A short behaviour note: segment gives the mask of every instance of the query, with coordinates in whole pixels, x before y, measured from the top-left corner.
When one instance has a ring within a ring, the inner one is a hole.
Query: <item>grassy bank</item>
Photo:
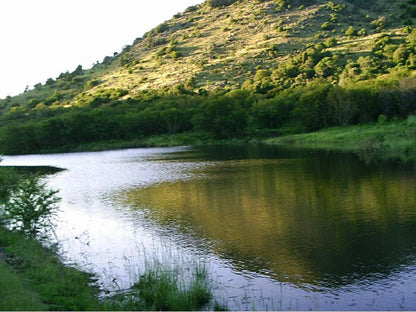
[[[380,122],[376,124],[365,124],[353,126],[331,128],[311,133],[290,135],[274,138],[266,139],[265,142],[271,144],[287,145],[312,148],[316,149],[337,150],[355,152],[366,158],[381,159],[399,159],[403,161],[416,161],[416,116],[412,115],[405,121]]]
[[[352,126],[336,127],[325,129],[315,132],[300,134],[283,135],[279,137],[270,138],[254,137],[250,136],[238,139],[218,140],[207,134],[194,132],[166,135],[152,136],[132,141],[114,141],[93,143],[76,147],[76,151],[93,151],[123,148],[172,146],[217,144],[222,143],[227,144],[253,142],[263,142],[269,144],[311,148],[316,149],[335,150],[358,153],[363,157],[369,159],[399,159],[403,161],[416,161],[416,115],[410,115],[407,120],[386,122],[381,120],[379,123],[364,124]],[[277,132],[281,132],[278,128]]]
[[[382,120],[377,123],[372,123],[341,127],[333,127],[310,133],[296,134],[284,134],[286,129],[277,129],[259,133],[255,132],[251,135],[234,139],[224,139],[220,140],[207,133],[201,132],[191,132],[172,134],[156,135],[129,140],[111,140],[88,143],[74,146],[70,145],[63,146],[58,149],[44,150],[43,153],[75,152],[98,151],[133,148],[137,148],[200,145],[221,144],[235,144],[261,142],[269,144],[318,149],[353,152],[370,159],[399,159],[403,161],[416,161],[416,115],[410,115],[406,120],[386,122]],[[271,133],[282,133],[280,137],[266,138]]]
[[[97,310],[102,306],[97,298],[97,289],[91,286],[91,276],[62,264],[52,252],[44,248],[37,242],[26,238],[21,234],[12,232],[0,227],[0,310]]]
[[[166,267],[161,264],[150,264],[131,289],[123,291],[114,296],[99,299],[99,289],[94,280],[94,276],[63,264],[60,260],[53,248],[46,248],[38,241],[25,235],[23,231],[10,231],[5,225],[5,221],[0,218],[0,310],[140,310],[197,310],[209,308],[211,303],[212,296],[211,287],[207,273],[203,267],[195,267],[195,272],[184,280],[182,275],[183,266],[180,262],[176,263],[174,269]],[[0,167],[0,214],[4,208],[2,203],[6,203],[13,195],[14,190],[33,174],[45,174],[54,172],[53,168],[45,167],[20,168],[6,167]]]
[[[63,264],[52,251],[44,248],[36,241],[28,239],[18,233],[13,233],[0,226],[0,311],[9,310],[19,311],[30,310],[58,310],[62,311],[75,310],[157,310],[199,310],[208,308],[224,309],[216,303],[210,305],[212,297],[211,288],[205,268],[197,267],[187,283],[182,279],[181,267],[167,269],[161,264],[149,266],[138,282],[129,290],[109,298],[99,299],[98,294],[98,288],[93,285],[93,276]]]

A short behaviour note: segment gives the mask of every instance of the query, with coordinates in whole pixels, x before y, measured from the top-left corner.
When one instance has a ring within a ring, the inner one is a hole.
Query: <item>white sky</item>
[[[36,83],[43,83],[49,78],[55,79],[60,73],[74,70],[78,65],[82,65],[84,69],[90,68],[95,61],[102,61],[105,56],[112,56],[114,52],[121,52],[123,46],[132,44],[135,38],[140,37],[146,32],[190,6],[202,3],[204,0],[0,0],[0,98],[21,93],[28,84],[31,88]]]

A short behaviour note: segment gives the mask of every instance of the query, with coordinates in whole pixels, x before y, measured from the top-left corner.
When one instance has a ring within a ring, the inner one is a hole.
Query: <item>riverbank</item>
[[[0,226],[0,311],[63,311],[134,310],[198,310],[206,308],[212,298],[210,286],[204,269],[198,268],[194,279],[187,288],[178,279],[179,271],[164,270],[162,266],[152,267],[143,275],[138,283],[130,291],[99,300],[99,287],[94,284],[94,276],[63,264],[52,250],[45,248],[37,241],[25,238],[22,234],[11,232]],[[213,303],[214,309],[222,309],[217,303]]]
[[[318,149],[345,151],[357,153],[366,160],[381,160],[398,159],[405,162],[412,161],[416,161],[416,116],[413,115],[404,121],[380,122],[376,124],[364,124],[352,126],[330,128],[311,133],[288,135],[280,137],[267,139],[263,142],[270,144],[286,145]]]
[[[65,265],[58,255],[59,243],[48,247],[35,239],[27,237],[22,232],[10,231],[0,220],[0,311],[49,310],[59,310],[64,311],[77,310],[197,310],[220,306],[212,301],[211,285],[204,267],[196,267],[194,272],[187,284],[179,278],[182,268],[181,263],[177,262],[174,270],[170,267],[166,269],[163,265],[150,263],[137,282],[131,289],[123,290],[112,296],[100,297],[101,292],[94,276],[71,266]],[[7,202],[16,186],[33,174],[40,175],[50,174],[60,170],[52,167],[12,167],[0,166],[0,203]]]
[[[152,136],[129,141],[112,141],[96,142],[73,147],[67,146],[61,149],[47,152],[72,152],[99,151],[117,149],[149,147],[183,146],[188,145],[236,144],[259,143],[316,149],[351,152],[356,153],[366,160],[381,160],[398,159],[405,162],[416,161],[416,115],[410,115],[407,120],[373,123],[350,126],[328,128],[315,132],[300,134],[288,134],[270,138],[259,135],[248,136],[243,138],[218,140],[205,133],[183,133]],[[273,133],[281,133],[278,128]]]
[[[0,226],[0,310],[100,310],[101,304],[97,298],[98,288],[91,285],[93,276],[62,264],[53,252],[43,247],[36,241],[25,238],[22,234],[11,232]]]

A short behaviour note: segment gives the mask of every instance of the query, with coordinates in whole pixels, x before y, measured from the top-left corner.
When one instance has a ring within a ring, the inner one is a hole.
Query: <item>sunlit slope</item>
[[[89,70],[84,70],[80,67],[71,73],[63,73],[56,79],[49,79],[44,85],[40,84],[19,96],[2,100],[2,107],[6,109],[11,107],[15,110],[51,107],[86,106],[97,106],[116,100],[128,99],[143,91],[154,90],[173,93],[186,91],[200,93],[218,88],[225,89],[243,88],[250,89],[262,89],[266,83],[285,88],[317,78],[341,83],[364,73],[357,73],[356,66],[349,64],[357,61],[371,63],[364,58],[380,50],[392,54],[398,49],[410,30],[404,26],[413,24],[416,7],[413,1],[347,1],[343,0],[333,1],[318,0],[314,1],[275,0],[271,1],[248,0],[240,1],[217,1],[211,0],[176,15],[124,48],[122,52],[109,56]],[[390,39],[377,45],[377,40],[388,34]],[[324,60],[326,54],[332,58]]]

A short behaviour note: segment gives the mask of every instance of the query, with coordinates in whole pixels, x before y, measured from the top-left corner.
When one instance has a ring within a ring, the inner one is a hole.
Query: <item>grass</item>
[[[211,307],[212,295],[211,286],[206,269],[202,266],[196,266],[189,277],[184,275],[180,263],[173,268],[158,264],[148,265],[144,274],[140,276],[137,283],[129,290],[109,298],[98,299],[99,288],[93,285],[93,276],[62,264],[53,251],[42,246],[37,241],[28,239],[22,235],[0,227],[0,310],[128,310],[164,310],[173,311],[182,310],[186,311],[207,309]],[[215,302],[212,307],[216,309],[225,309]]]
[[[0,270],[1,274],[0,287],[0,310],[96,310],[101,306],[97,297],[98,289],[91,286],[91,276],[76,269],[63,265],[53,253],[41,246],[38,242],[25,238],[22,234],[10,232],[4,228],[0,228]]]
[[[37,293],[30,288],[25,281],[20,278],[18,274],[10,270],[9,266],[1,260],[0,263],[0,277],[1,275],[0,284],[0,310],[47,310],[47,305],[43,303],[38,293]]]
[[[141,275],[138,282],[130,289],[128,293],[117,296],[109,300],[111,309],[145,310],[164,311],[184,311],[199,310],[208,308],[212,298],[211,286],[209,282],[206,269],[203,267],[196,266],[191,276],[184,276],[181,266],[177,266],[172,268],[161,264],[152,264],[147,266],[145,273]],[[215,304],[216,308],[220,305]]]
[[[212,296],[207,279],[207,272],[203,269],[197,268],[189,286],[179,281],[179,272],[176,270],[170,271],[157,268],[148,271],[141,277],[139,281],[134,287],[138,292],[139,296],[143,299],[147,306],[153,310],[168,310],[172,311],[187,310],[192,310],[203,307],[210,302]]]
[[[400,159],[404,161],[416,161],[416,116],[412,115],[405,121],[394,121],[381,124],[365,124],[353,126],[337,127],[321,130],[317,132],[284,136],[265,140],[266,143],[273,144],[287,145],[321,149],[337,150],[355,152],[366,158],[389,159]]]
[[[4,227],[0,219],[0,310],[138,310],[198,310],[207,308],[211,302],[212,296],[211,288],[206,269],[196,264],[194,271],[190,268],[191,275],[182,274],[185,266],[178,260],[169,267],[159,264],[154,264],[150,261],[143,259],[148,264],[145,271],[140,277],[132,288],[109,298],[99,299],[99,288],[94,282],[94,276],[63,264],[59,259],[53,248],[46,248],[39,242],[24,235],[20,232],[13,232]],[[0,203],[6,201],[12,187],[5,187],[12,184],[16,185],[31,174],[36,173],[50,173],[52,168],[26,168],[0,167]],[[218,303],[213,306],[219,308]]]
[[[242,84],[248,79],[253,79],[259,64],[264,68],[273,68],[278,64],[285,62],[296,50],[305,50],[310,43],[324,42],[329,38],[336,38],[339,44],[329,49],[336,53],[348,52],[348,59],[355,59],[370,52],[375,38],[379,36],[379,31],[371,28],[371,21],[382,15],[392,15],[388,19],[389,25],[383,32],[395,33],[395,37],[399,37],[403,21],[393,18],[405,12],[399,7],[400,3],[388,3],[384,0],[377,0],[369,9],[359,9],[349,3],[347,9],[338,13],[339,20],[331,25],[334,31],[322,31],[321,24],[330,21],[332,11],[327,8],[327,1],[321,1],[312,6],[307,6],[302,9],[283,9],[277,12],[273,1],[241,1],[225,8],[212,8],[203,4],[178,15],[164,23],[163,31],[153,31],[124,51],[117,57],[111,57],[109,61],[98,64],[91,69],[80,72],[76,76],[59,79],[51,85],[43,85],[12,98],[10,103],[3,103],[3,107],[25,106],[33,99],[44,100],[50,98],[45,105],[64,106],[71,106],[79,104],[79,98],[94,94],[100,90],[111,88],[121,88],[129,91],[128,97],[134,97],[139,90],[161,89],[183,83],[189,79],[195,78],[195,92],[200,88],[210,90],[221,84],[233,88]],[[353,25],[357,29],[366,28],[368,33],[365,37],[349,37],[342,31]],[[169,48],[172,44],[183,53],[182,57],[172,58],[169,53],[160,57],[155,57],[161,49]],[[277,54],[272,57],[266,53],[271,46],[278,46]],[[89,81],[99,81],[98,85],[86,88]],[[55,91],[59,91],[58,101],[54,101]],[[120,62],[123,58],[129,59],[128,63]],[[383,8],[383,12],[378,12],[376,6]],[[321,38],[315,38],[317,33],[321,34]],[[363,18],[368,14],[370,18]]]
[[[407,120],[365,124],[324,129],[315,132],[299,134],[291,134],[292,130],[283,129],[276,129],[283,136],[271,138],[264,138],[265,134],[253,134],[245,138],[220,140],[207,133],[192,132],[172,134],[155,135],[147,137],[124,141],[114,140],[88,143],[76,146],[64,146],[57,150],[50,150],[42,152],[66,152],[99,151],[117,149],[148,147],[156,147],[215,144],[226,144],[256,142],[260,141],[270,144],[285,145],[293,147],[303,147],[319,149],[345,151],[357,153],[368,159],[399,159],[403,161],[416,161],[416,115],[410,115]]]

